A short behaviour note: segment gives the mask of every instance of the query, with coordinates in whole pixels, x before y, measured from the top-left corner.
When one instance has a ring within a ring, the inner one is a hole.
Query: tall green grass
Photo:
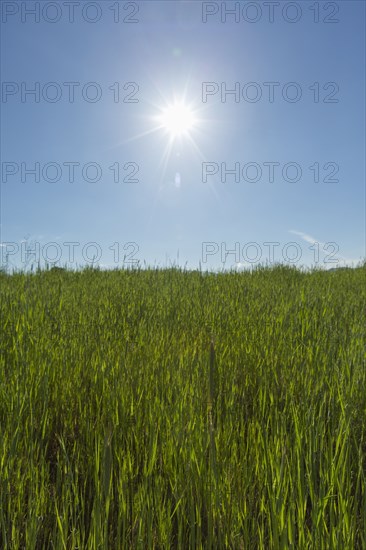
[[[279,267],[242,273],[207,274],[176,269],[111,271],[87,270],[81,272],[43,271],[33,274],[0,274],[1,352],[0,367],[0,547],[12,549],[122,549],[126,548],[340,549],[366,548],[366,356],[365,341],[366,267],[341,271],[301,273],[295,269]]]

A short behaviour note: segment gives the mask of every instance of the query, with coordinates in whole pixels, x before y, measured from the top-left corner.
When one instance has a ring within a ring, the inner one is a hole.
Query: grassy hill
[[[329,272],[317,271],[306,273],[284,267],[239,273],[206,274],[179,270],[70,271],[54,270],[0,276],[1,353],[0,368],[0,547],[34,549],[131,548],[336,549],[366,548],[366,354],[365,339],[366,267]]]

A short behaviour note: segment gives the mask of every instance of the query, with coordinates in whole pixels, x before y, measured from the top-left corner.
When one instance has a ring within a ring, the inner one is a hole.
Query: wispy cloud
[[[316,242],[319,246],[319,250],[328,255],[333,253],[330,251],[328,252],[326,248],[327,243],[319,240],[306,233],[300,231],[294,230],[290,230],[289,232],[298,236],[308,243],[314,245]],[[324,262],[328,269],[336,266],[339,267],[344,267],[349,266],[351,267],[356,265],[360,262],[361,258],[355,259],[351,258],[347,258],[336,253],[334,259],[338,259],[338,262],[330,262],[332,261]],[[332,243],[335,244],[338,246],[338,243]]]
[[[304,241],[310,243],[310,244],[319,243],[320,245],[324,245],[326,243],[323,243],[311,236],[305,233],[294,230],[290,230],[289,232],[296,235],[300,236]]]

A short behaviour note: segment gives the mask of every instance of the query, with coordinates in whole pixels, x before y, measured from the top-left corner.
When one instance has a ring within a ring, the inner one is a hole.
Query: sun
[[[185,135],[189,135],[190,131],[192,131],[196,122],[195,116],[192,110],[183,102],[175,102],[164,109],[159,117],[160,126],[168,132],[173,138]]]

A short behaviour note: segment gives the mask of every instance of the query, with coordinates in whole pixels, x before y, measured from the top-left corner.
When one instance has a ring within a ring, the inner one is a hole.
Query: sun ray
[[[164,191],[169,162],[171,160],[174,150],[184,147],[184,143],[190,144],[191,153],[202,162],[206,160],[204,155],[197,142],[198,136],[203,135],[202,125],[207,119],[201,115],[207,109],[208,105],[200,105],[198,109],[197,104],[188,100],[188,82],[179,95],[172,92],[169,98],[160,90],[160,94],[162,101],[160,104],[149,101],[150,107],[155,110],[155,115],[152,114],[147,117],[151,124],[149,128],[116,144],[116,148],[121,147],[132,142],[140,140],[157,133],[161,133],[160,140],[165,134],[166,139],[161,151],[160,159],[158,159],[160,176],[158,181],[155,195],[151,203],[149,215],[146,220],[147,228],[151,226],[159,199]],[[207,184],[209,191],[213,196],[215,201],[219,202],[219,194],[217,189],[215,183],[210,181]]]

